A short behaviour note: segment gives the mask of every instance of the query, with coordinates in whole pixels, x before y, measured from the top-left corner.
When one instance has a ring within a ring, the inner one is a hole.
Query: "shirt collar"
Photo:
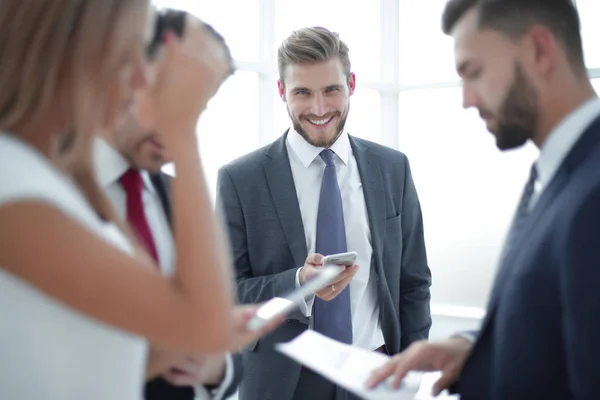
[[[324,148],[314,146],[309,143],[292,127],[289,131],[287,139],[289,145],[306,169],[315,160]],[[348,164],[351,146],[350,145],[348,133],[344,131],[330,148],[340,159],[346,166]]]
[[[575,144],[595,118],[600,114],[600,99],[595,97],[585,102],[566,117],[552,130],[547,139],[541,148],[540,156],[536,163],[538,175],[538,181],[543,188],[549,183],[567,155]]]
[[[93,150],[94,164],[98,181],[102,189],[105,190],[113,184],[119,181],[121,177],[130,167],[128,161],[102,138],[96,136]],[[147,171],[140,171],[144,185],[149,191],[154,192],[155,190],[149,175]]]

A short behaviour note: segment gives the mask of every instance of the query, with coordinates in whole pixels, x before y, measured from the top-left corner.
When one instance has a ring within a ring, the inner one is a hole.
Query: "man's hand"
[[[178,351],[175,351],[156,346],[150,346],[148,356],[147,363],[146,378],[149,380],[163,374],[172,366],[185,361],[186,355]]]
[[[256,331],[251,331],[247,329],[247,324],[254,316],[257,310],[262,304],[256,305],[239,305],[234,307],[232,315],[234,319],[234,341],[230,350],[231,352],[236,353],[242,350],[250,344],[257,341],[262,336],[271,331],[285,321],[286,316],[284,315],[270,322],[263,327]]]
[[[152,346],[150,350],[147,365],[147,378],[151,379],[159,375],[166,375],[171,380],[178,382],[187,382],[181,384],[185,385],[193,379],[212,379],[217,372],[216,365],[218,360],[224,363],[224,355],[214,356],[185,354],[179,351]],[[276,328],[285,320],[285,316],[272,321],[257,331],[248,331],[246,325],[255,314],[260,305],[239,305],[233,308],[231,316],[234,321],[234,327],[233,342],[230,347],[231,352],[235,353],[240,351],[251,343],[257,341],[260,337]],[[173,373],[172,368],[184,373]]]
[[[340,274],[332,284],[315,293],[316,296],[325,301],[329,301],[335,298],[350,282],[358,270],[358,266],[355,265],[351,267],[346,267],[344,271]],[[308,280],[317,274],[322,265],[322,255],[317,253],[310,253],[307,258],[304,265],[299,272],[299,279],[301,286]]]
[[[434,397],[458,380],[465,361],[471,351],[472,343],[465,338],[453,338],[442,342],[434,343],[423,341],[415,342],[404,351],[396,355],[386,364],[373,372],[367,383],[368,388],[373,388],[389,377],[393,376],[392,388],[397,389],[401,381],[410,370],[423,371],[442,371],[442,377],[434,384],[433,393]]]
[[[224,355],[216,355],[214,356],[209,356],[187,357],[183,360],[169,369],[162,377],[168,382],[176,386],[220,385],[225,375],[226,367],[226,360]]]

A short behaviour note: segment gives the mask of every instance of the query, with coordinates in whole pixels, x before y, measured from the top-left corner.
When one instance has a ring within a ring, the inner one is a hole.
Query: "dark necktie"
[[[529,213],[531,200],[535,191],[535,184],[537,180],[537,169],[534,163],[530,172],[530,176],[526,184],[517,208],[507,239],[507,248],[512,245],[518,233],[522,227],[523,220]]]
[[[534,163],[531,168],[530,175],[528,182],[527,182],[519,204],[515,218],[515,222],[520,223],[525,216],[529,213],[530,204],[534,193],[535,185],[538,176],[537,169]]]
[[[158,264],[158,256],[155,244],[144,210],[142,195],[143,183],[141,175],[138,170],[130,169],[122,175],[120,181],[126,193],[126,199],[127,219],[141,243],[153,259]]]
[[[334,154],[332,150],[327,149],[322,151],[320,155],[326,165],[323,175],[317,219],[316,242],[316,252],[324,255],[328,255],[347,251],[346,237],[341,194],[337,179],[336,169],[334,163]],[[334,299],[328,302],[315,297],[314,310],[314,330],[324,335],[344,343],[352,344],[352,327],[350,301],[350,290],[348,285]]]
[[[499,268],[496,274],[495,282],[492,291],[491,298],[493,299],[497,294],[507,277],[507,272],[510,265],[505,262],[506,257],[514,250],[514,246],[519,245],[520,234],[523,227],[523,223],[529,213],[531,200],[535,191],[535,185],[537,178],[537,169],[534,163],[531,169],[530,176],[525,186],[514,217],[503,247],[500,259]]]

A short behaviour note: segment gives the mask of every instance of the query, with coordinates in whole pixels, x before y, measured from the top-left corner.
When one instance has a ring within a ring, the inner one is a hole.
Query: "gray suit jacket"
[[[220,168],[218,180],[218,206],[226,223],[233,253],[240,303],[259,303],[294,290],[296,270],[304,264],[307,252],[303,225],[286,147],[287,133],[273,143]],[[350,136],[351,147],[356,158],[363,187],[372,238],[373,253],[371,271],[377,276],[381,326],[389,353],[398,353],[415,340],[427,338],[431,324],[429,304],[431,276],[426,257],[421,210],[406,157],[401,152]],[[307,329],[309,321],[298,311],[288,317],[287,322],[243,353],[245,375],[240,387],[240,400],[287,400],[292,398],[301,369],[300,365],[274,351],[274,344],[289,341]]]

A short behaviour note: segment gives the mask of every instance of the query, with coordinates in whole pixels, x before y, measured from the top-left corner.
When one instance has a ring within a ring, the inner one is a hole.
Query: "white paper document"
[[[289,343],[277,344],[277,350],[318,373],[340,386],[360,397],[369,400],[410,400],[422,398],[430,398],[427,390],[427,397],[420,397],[424,390],[419,391],[423,378],[426,374],[419,372],[409,372],[398,390],[393,390],[388,382],[384,382],[374,389],[370,390],[365,387],[365,383],[373,370],[383,365],[389,360],[388,356],[381,353],[370,351],[340,343],[311,330],[307,330]]]

